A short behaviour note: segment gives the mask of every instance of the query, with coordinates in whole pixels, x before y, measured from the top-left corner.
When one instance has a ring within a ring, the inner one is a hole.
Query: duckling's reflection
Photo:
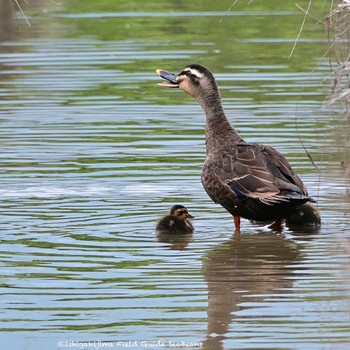
[[[192,239],[193,235],[193,234],[175,234],[158,233],[157,236],[157,240],[162,243],[166,243],[169,244],[169,249],[174,250],[185,250]]]
[[[217,350],[223,349],[222,341],[228,331],[229,326],[234,319],[234,313],[241,309],[240,303],[246,301],[245,297],[251,295],[258,296],[248,300],[258,302],[264,300],[264,295],[273,293],[279,289],[291,287],[292,282],[286,278],[291,275],[293,270],[288,266],[298,259],[299,255],[298,246],[294,243],[274,234],[258,234],[256,235],[243,235],[218,246],[209,253],[203,263],[203,273],[208,285],[208,321],[207,338],[204,344],[204,349]]]

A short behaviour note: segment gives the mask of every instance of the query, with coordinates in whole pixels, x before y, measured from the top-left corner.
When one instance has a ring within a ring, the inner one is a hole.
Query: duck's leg
[[[238,230],[240,230],[240,216],[235,215],[234,218],[235,229]]]
[[[275,222],[270,225],[269,228],[275,231],[282,231],[283,227],[282,228],[283,219],[279,219],[281,218],[277,219],[276,218]]]
[[[233,219],[234,219],[235,230],[234,233],[233,238],[238,241],[240,241],[240,216],[236,216],[236,214]]]

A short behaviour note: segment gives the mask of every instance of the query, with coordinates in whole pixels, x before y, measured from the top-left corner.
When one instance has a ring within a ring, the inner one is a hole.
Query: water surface
[[[326,69],[325,65],[312,74],[326,47],[322,29],[309,22],[291,61],[287,59],[303,17],[294,7],[276,2],[238,7],[218,25],[227,8],[225,1],[204,2],[201,9],[187,2],[148,2],[135,8],[128,2],[104,1],[98,6],[90,1],[53,3],[34,2],[32,9],[27,9],[30,28],[20,18],[1,26],[0,60],[1,184],[1,340],[11,349],[55,349],[80,346],[75,342],[102,341],[118,348],[154,349],[158,348],[253,349],[346,349],[350,341],[349,198],[349,179],[345,177],[340,166],[343,152],[341,134],[342,119],[322,109],[326,86],[321,85]],[[208,198],[200,183],[200,173],[205,154],[203,111],[183,92],[158,88],[155,68],[178,71],[191,62],[202,62],[214,72],[221,89],[227,114],[245,139],[274,146],[287,157],[317,200],[323,223],[320,229],[311,231],[286,229],[278,235],[244,220],[240,239],[234,239],[232,217]],[[195,234],[177,239],[157,237],[154,231],[155,222],[175,203],[186,205],[194,215]],[[323,172],[318,172],[307,157],[301,139]],[[97,348],[91,343],[84,348]]]

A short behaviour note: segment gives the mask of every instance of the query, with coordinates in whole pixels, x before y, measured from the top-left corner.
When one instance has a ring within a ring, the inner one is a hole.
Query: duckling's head
[[[174,205],[170,210],[170,215],[176,216],[177,217],[182,220],[186,220],[188,218],[194,218],[194,216],[193,216],[188,212],[187,208],[181,205]]]
[[[207,68],[202,65],[198,64],[192,64],[187,66],[178,74],[169,72],[165,70],[157,69],[156,72],[159,76],[167,81],[157,85],[165,87],[174,88],[180,88],[189,94],[193,97],[197,99],[213,92],[213,90],[217,91],[218,89],[213,75]]]

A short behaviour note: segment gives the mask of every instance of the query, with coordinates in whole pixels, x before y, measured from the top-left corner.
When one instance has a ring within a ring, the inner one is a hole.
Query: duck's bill
[[[169,72],[164,70],[158,69],[157,68],[156,72],[160,77],[166,80],[166,82],[158,83],[157,85],[164,87],[177,88],[179,87],[178,83],[176,79],[177,75],[174,73]]]

